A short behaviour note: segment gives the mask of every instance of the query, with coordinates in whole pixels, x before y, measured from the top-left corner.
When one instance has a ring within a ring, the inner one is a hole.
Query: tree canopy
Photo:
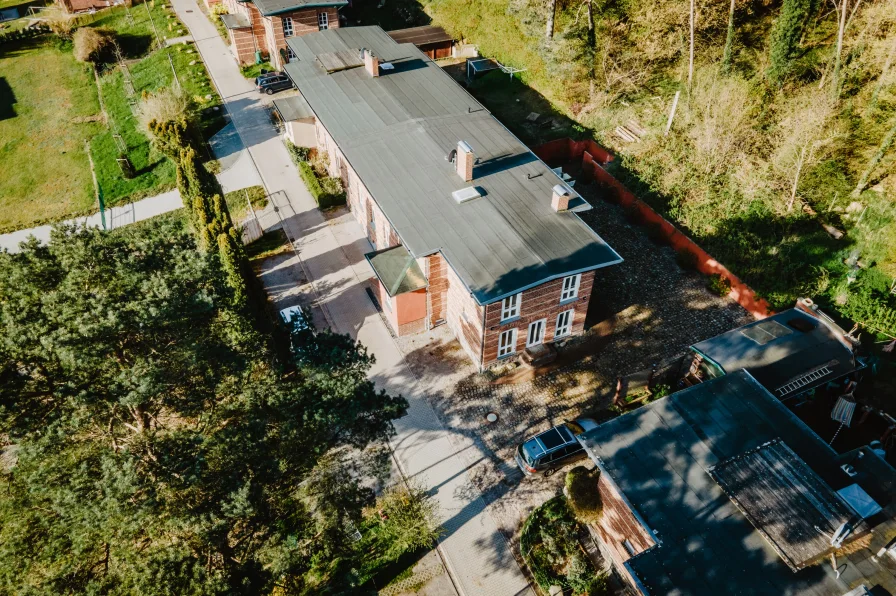
[[[391,421],[405,413],[406,400],[377,391],[366,376],[372,358],[350,338],[325,331],[294,333],[294,362],[278,363],[266,338],[238,306],[216,253],[199,251],[180,218],[166,218],[112,232],[57,228],[48,247],[32,242],[19,254],[0,253],[0,438],[4,443],[1,461],[4,485],[0,495],[0,590],[4,593],[214,594],[223,593],[324,593],[352,583],[332,553],[350,550],[348,533],[332,531],[321,541],[318,502],[310,498],[324,455],[341,446],[364,447],[391,434]],[[338,518],[357,519],[373,494],[344,481],[335,500]]]

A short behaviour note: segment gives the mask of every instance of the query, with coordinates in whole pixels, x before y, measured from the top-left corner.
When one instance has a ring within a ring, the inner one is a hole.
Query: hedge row
[[[47,27],[38,25],[33,27],[12,31],[0,34],[0,44],[20,40],[33,38],[47,33],[51,30]]]
[[[345,192],[332,192],[325,188],[321,181],[315,174],[310,164],[304,160],[298,163],[300,174],[309,191],[314,198],[319,208],[323,209],[335,206],[346,204],[346,197]]]

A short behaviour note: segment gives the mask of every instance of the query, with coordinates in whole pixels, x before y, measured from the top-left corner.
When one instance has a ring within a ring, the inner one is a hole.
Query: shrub
[[[575,595],[600,596],[610,593],[606,574],[597,574],[592,564],[581,552],[577,552],[573,556],[567,571],[567,579],[569,587]]]
[[[298,166],[300,162],[308,161],[311,152],[311,148],[301,147],[294,144],[288,139],[283,140],[294,163]]]
[[[718,274],[710,275],[708,282],[708,288],[712,293],[722,297],[727,296],[731,290],[731,283],[728,278]]]
[[[575,516],[580,522],[588,524],[598,522],[602,513],[602,502],[598,491],[597,482],[599,475],[599,470],[589,470],[583,466],[577,466],[568,472],[565,479],[569,507]]]
[[[698,258],[696,254],[688,250],[683,249],[676,252],[676,262],[682,270],[697,270]]]
[[[75,19],[62,15],[61,16],[49,19],[47,23],[52,33],[64,40],[71,40],[77,27]]]
[[[396,558],[402,554],[432,547],[442,532],[438,518],[438,507],[422,486],[412,485],[408,487],[400,486],[388,490],[376,501],[376,512],[366,511],[367,518],[373,515],[379,516],[377,538],[383,546],[383,555],[387,558]]]
[[[150,123],[154,121],[159,122],[174,122],[186,116],[192,116],[194,105],[189,96],[178,90],[170,88],[163,88],[154,93],[144,95],[137,109],[137,118],[141,127],[150,133],[150,137],[154,139],[154,134]]]
[[[115,32],[106,29],[89,27],[83,27],[76,30],[73,35],[73,55],[79,62],[89,62],[95,65],[108,61],[116,44]]]
[[[299,172],[309,191],[312,195],[318,205],[322,209],[339,205],[344,205],[346,202],[346,197],[342,189],[341,180],[334,178],[326,177],[319,179],[308,162],[303,161],[298,164]]]

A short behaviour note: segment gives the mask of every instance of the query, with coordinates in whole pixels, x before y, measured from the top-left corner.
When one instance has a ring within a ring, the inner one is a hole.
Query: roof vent
[[[457,203],[463,203],[479,197],[483,196],[479,188],[477,187],[467,187],[462,189],[452,192],[452,196]]]
[[[386,71],[390,71],[395,69],[393,68],[395,68],[393,64],[389,62],[381,62],[379,65],[381,70]]]

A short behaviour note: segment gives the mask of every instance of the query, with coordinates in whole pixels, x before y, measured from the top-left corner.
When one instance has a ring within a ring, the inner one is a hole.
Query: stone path
[[[404,475],[415,478],[429,488],[440,507],[446,532],[438,547],[457,591],[468,596],[504,596],[530,593],[529,585],[478,492],[471,488],[464,458],[457,457],[448,434],[425,397],[426,386],[407,367],[402,354],[367,295],[366,283],[372,274],[363,256],[370,248],[359,227],[348,214],[328,221],[308,193],[270,119],[265,105],[248,81],[242,77],[231,53],[207,18],[200,12],[194,0],[173,0],[172,5],[191,33],[213,81],[223,99],[242,145],[246,147],[271,198],[271,208],[297,250],[293,258],[277,263],[277,268],[292,267],[292,278],[311,281],[291,292],[266,272],[261,273],[262,280],[273,285],[275,298],[285,293],[298,302],[312,304],[316,318],[326,321],[334,330],[356,337],[377,358],[370,375],[378,387],[406,396],[410,405],[408,415],[395,423],[397,433],[391,444]]]

